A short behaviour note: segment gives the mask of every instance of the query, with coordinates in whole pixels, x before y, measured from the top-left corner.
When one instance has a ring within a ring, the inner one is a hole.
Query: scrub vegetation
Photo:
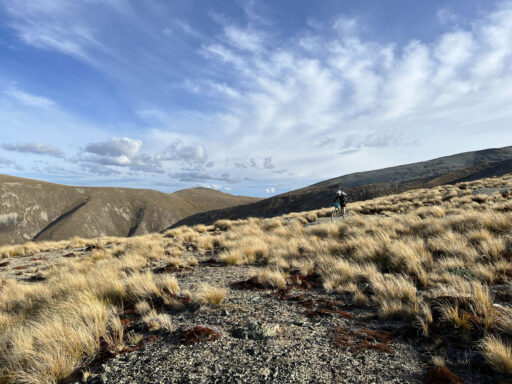
[[[10,261],[51,251],[64,253],[79,249],[87,250],[89,256],[62,258],[60,262],[37,271],[38,281],[25,281],[8,276],[0,280],[0,373],[2,382],[51,383],[65,379],[106,352],[116,354],[147,342],[148,333],[173,332],[172,307],[198,302],[214,308],[229,300],[229,290],[204,283],[191,293],[182,291],[174,272],[201,267],[196,257],[212,256],[205,262],[223,267],[246,265],[252,266],[244,286],[284,293],[291,287],[317,289],[350,302],[352,307],[369,309],[379,321],[403,320],[418,340],[428,344],[442,337],[482,356],[490,370],[503,375],[512,374],[512,205],[512,177],[507,176],[417,190],[349,204],[351,215],[344,220],[333,222],[329,219],[331,208],[295,213],[268,219],[221,220],[210,226],[179,227],[163,233],[125,239],[112,237],[89,240],[75,238],[68,241],[34,243],[0,248],[0,255]],[[369,336],[379,340],[379,350],[388,351],[388,335],[360,331],[366,335],[358,349],[364,350],[370,345]],[[332,334],[338,348],[346,345],[352,336],[341,329],[335,329]],[[129,318],[138,318],[146,326],[147,334],[131,333]],[[193,340],[198,332],[190,331],[183,340]],[[447,370],[443,364],[434,364],[435,370]],[[449,362],[446,356],[435,360]]]

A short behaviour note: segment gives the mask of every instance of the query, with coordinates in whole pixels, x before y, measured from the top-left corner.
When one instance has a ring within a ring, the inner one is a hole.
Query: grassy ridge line
[[[262,200],[263,201],[243,205],[237,208],[219,209],[193,215],[180,220],[170,227],[174,228],[183,225],[192,225],[200,223],[211,224],[219,219],[238,219],[254,216],[266,218],[278,216],[293,212],[312,210],[324,207],[326,203],[330,202],[336,190],[341,186],[349,195],[351,201],[359,201],[372,199],[380,196],[400,193],[421,188],[425,188],[504,175],[512,171],[512,147],[506,147],[479,151],[462,153],[421,162],[374,170],[354,173],[324,181]]]
[[[474,195],[470,191],[479,188],[512,188],[511,177],[507,176],[474,182],[414,191],[349,205],[354,216],[343,222],[308,225],[329,214],[328,209],[290,214],[272,219],[222,220],[210,226],[181,227],[167,232],[128,239],[110,237],[90,240],[76,238],[66,242],[34,243],[0,248],[2,257],[23,257],[49,250],[57,251],[75,247],[92,246],[96,248],[89,257],[65,261],[39,273],[45,280],[34,284],[3,278],[0,287],[0,355],[1,377],[4,382],[51,383],[67,378],[76,368],[83,366],[97,355],[102,345],[115,352],[139,341],[142,335],[125,335],[120,316],[125,308],[133,308],[142,318],[148,329],[172,329],[172,321],[167,314],[157,312],[156,302],[172,303],[179,291],[178,281],[171,275],[153,275],[150,270],[154,263],[185,267],[197,265],[197,260],[186,250],[191,247],[202,253],[214,249],[221,252],[219,257],[227,265],[251,264],[257,267],[253,274],[260,283],[272,288],[282,288],[290,284],[291,271],[299,270],[302,275],[319,273],[324,290],[351,297],[354,305],[375,307],[380,319],[405,319],[425,340],[440,329],[450,329],[466,338],[469,347],[479,344],[487,360],[497,371],[512,373],[510,338],[512,331],[512,310],[494,305],[491,289],[495,284],[509,281],[512,274],[512,202],[508,194]],[[217,305],[223,302],[226,291],[206,284],[190,298]]]

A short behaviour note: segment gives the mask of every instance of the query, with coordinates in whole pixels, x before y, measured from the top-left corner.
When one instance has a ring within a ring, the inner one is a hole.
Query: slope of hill
[[[256,202],[234,208],[223,209],[199,213],[179,221],[172,226],[176,227],[182,225],[191,225],[199,223],[210,224],[219,219],[234,219],[250,217],[271,217],[287,213],[316,209],[329,206],[337,189],[342,188],[347,192],[351,201],[360,201],[417,188],[432,187],[452,183],[502,175],[512,171],[512,146],[507,147],[462,153],[421,162],[365,172],[354,173],[317,183],[307,187],[289,192]]]
[[[13,244],[31,240],[61,240],[76,236],[86,237],[111,236],[130,236],[156,232],[168,227],[180,219],[199,212],[220,208],[226,208],[259,200],[251,197],[236,196],[205,188],[194,188],[168,194],[152,190],[113,188],[72,187],[4,175],[0,175],[0,244]]]
[[[36,242],[0,247],[0,383],[120,383],[362,383],[428,384],[443,383],[512,383],[512,173],[506,176],[403,192],[362,202],[349,203],[351,215],[343,220],[330,221],[330,208],[285,215],[269,219],[224,220],[213,225],[184,226],[158,234],[126,238],[75,239],[59,242]]]

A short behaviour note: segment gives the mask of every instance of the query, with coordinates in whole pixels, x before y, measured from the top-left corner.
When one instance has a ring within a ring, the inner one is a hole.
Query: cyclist
[[[342,207],[343,217],[345,217],[347,200],[347,195],[344,191],[338,190],[335,198],[333,202],[333,206],[337,209]]]

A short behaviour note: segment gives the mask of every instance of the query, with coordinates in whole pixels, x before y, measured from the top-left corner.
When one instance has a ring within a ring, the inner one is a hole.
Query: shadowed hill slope
[[[86,237],[111,236],[130,236],[156,232],[166,228],[183,218],[199,212],[220,208],[225,208],[256,201],[256,198],[236,196],[205,188],[192,188],[169,194],[151,190],[116,188],[95,188],[66,186],[4,175],[0,175],[0,244],[13,244],[33,240],[61,240],[76,236]]]
[[[337,189],[342,188],[348,193],[350,201],[357,201],[369,199],[393,193],[397,193],[412,189],[421,188],[502,175],[512,171],[512,146],[502,148],[492,149],[462,153],[421,162],[364,172],[355,173],[331,179],[253,203],[232,208],[216,210],[193,215],[177,222],[172,226],[191,225],[199,223],[210,224],[219,219],[235,219],[249,217],[270,217],[288,213],[316,209],[329,206]]]

